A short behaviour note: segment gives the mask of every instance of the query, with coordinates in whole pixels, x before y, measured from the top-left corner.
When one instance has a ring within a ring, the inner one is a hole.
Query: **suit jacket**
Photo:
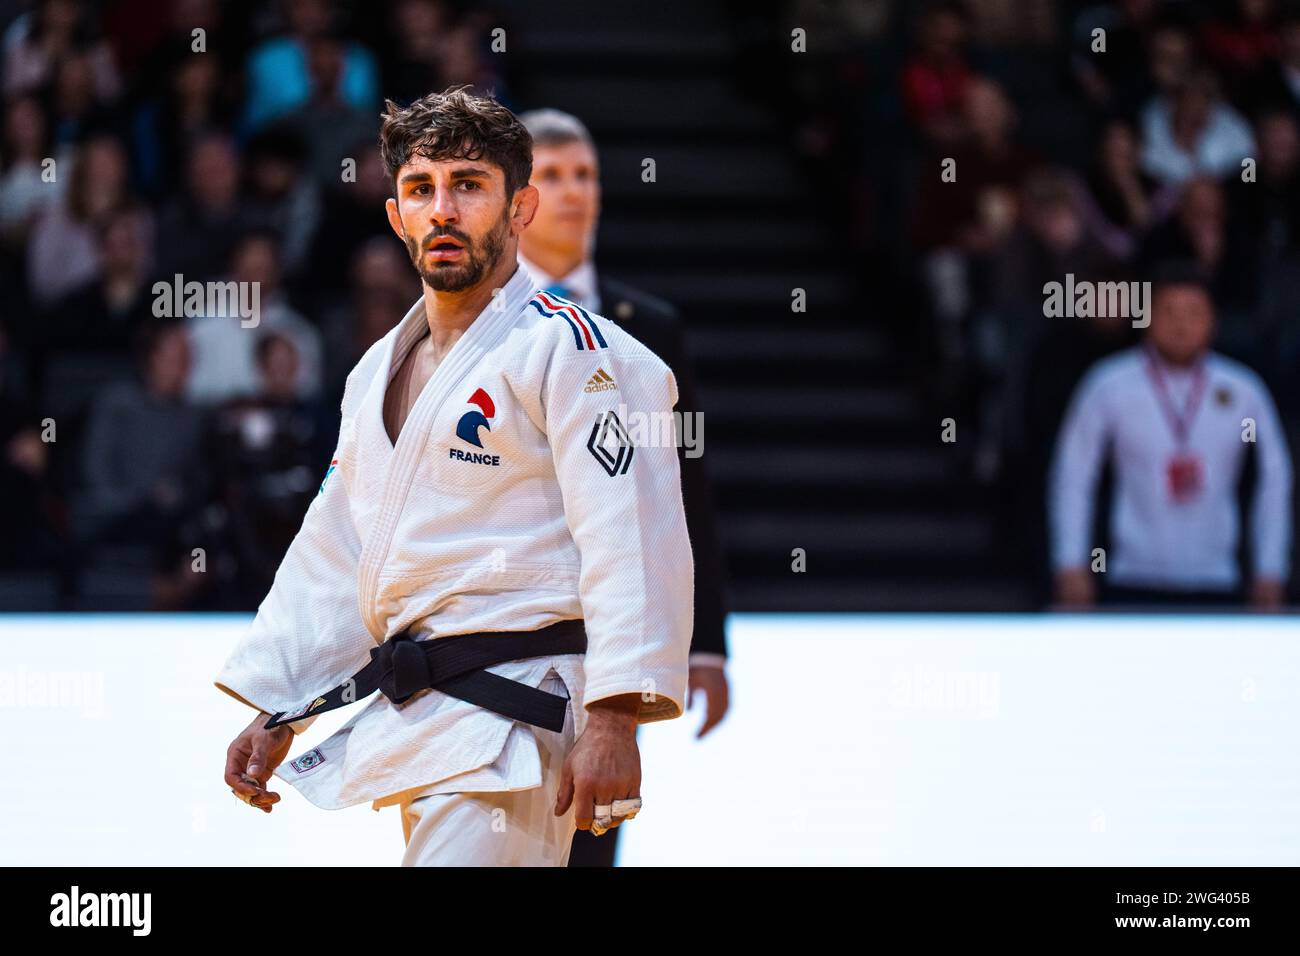
[[[695,614],[691,654],[726,654],[725,627],[726,612],[724,567],[718,538],[713,498],[703,456],[689,458],[678,448],[682,486],[688,531],[694,556],[695,576]],[[696,386],[678,312],[673,306],[636,289],[598,274],[597,283],[601,301],[599,312],[608,320],[612,320],[653,352],[672,369],[677,381],[679,396],[677,408],[684,413],[700,411]]]

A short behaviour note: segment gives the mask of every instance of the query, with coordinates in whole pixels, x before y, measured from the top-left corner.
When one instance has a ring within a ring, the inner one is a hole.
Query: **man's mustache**
[[[457,240],[463,244],[467,249],[472,245],[470,238],[466,235],[456,230],[447,229],[433,232],[426,239],[422,244],[422,248],[427,249],[431,247],[437,241],[444,238],[452,238]]]

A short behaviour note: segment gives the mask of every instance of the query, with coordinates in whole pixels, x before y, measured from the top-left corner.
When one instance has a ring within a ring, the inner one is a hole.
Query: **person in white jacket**
[[[1050,522],[1057,603],[1065,608],[1084,609],[1096,603],[1159,604],[1250,604],[1259,609],[1276,610],[1284,603],[1290,542],[1292,473],[1287,441],[1273,402],[1262,380],[1248,367],[1210,350],[1215,328],[1214,304],[1193,269],[1170,265],[1154,285],[1146,342],[1096,363],[1078,386],[1060,430],[1050,480]],[[1258,474],[1249,521],[1252,578],[1247,596],[1236,555],[1239,533],[1237,484],[1248,449],[1255,448]],[[1111,553],[1103,556],[1091,537],[1098,478],[1107,453],[1114,463],[1115,485],[1110,516]]]
[[[691,633],[693,566],[670,416],[678,391],[669,367],[610,321],[540,290],[517,261],[518,238],[537,210],[529,134],[505,106],[459,89],[425,97],[402,109],[389,101],[381,132],[381,151],[396,188],[386,211],[423,281],[423,296],[393,330],[370,348],[347,378],[334,461],[253,622],[216,679],[217,686],[260,712],[228,749],[224,780],[244,800],[268,813],[280,797],[266,788],[273,773],[322,808],[398,805],[407,842],[403,864],[565,865],[575,827],[601,832],[636,814],[641,784],[635,726],[683,714]],[[360,700],[378,690],[334,736],[285,763],[292,741],[319,713]]]

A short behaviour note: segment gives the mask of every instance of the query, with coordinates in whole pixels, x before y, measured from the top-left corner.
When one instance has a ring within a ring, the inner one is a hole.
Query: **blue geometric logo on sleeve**
[[[587,444],[588,449],[597,461],[611,477],[627,473],[634,453],[634,448],[629,435],[615,413],[611,410],[597,417]]]

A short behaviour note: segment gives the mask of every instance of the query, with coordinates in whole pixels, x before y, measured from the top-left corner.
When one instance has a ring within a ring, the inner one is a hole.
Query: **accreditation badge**
[[[1173,456],[1168,462],[1166,471],[1168,491],[1172,500],[1180,504],[1190,503],[1200,497],[1204,484],[1204,466],[1201,458],[1195,454],[1186,453]]]

